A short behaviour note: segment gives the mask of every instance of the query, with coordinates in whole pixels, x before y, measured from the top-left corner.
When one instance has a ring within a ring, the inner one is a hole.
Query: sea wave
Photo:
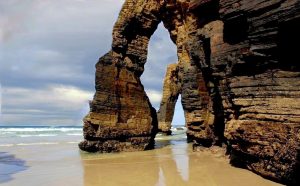
[[[171,131],[185,131],[188,129],[184,126],[174,126],[176,127],[171,127]]]
[[[82,127],[17,127],[11,126],[13,127],[0,127],[0,136],[1,138],[5,138],[7,137],[9,138],[16,137],[26,138],[31,137],[53,137],[59,135],[79,135],[79,132],[81,136],[82,134]]]
[[[6,147],[21,146],[31,146],[46,145],[52,145],[65,144],[63,143],[68,144],[77,144],[81,141],[70,141],[66,142],[40,142],[24,143],[8,144],[0,144],[0,147]]]
[[[17,135],[20,137],[50,137],[57,136],[57,134],[39,134],[33,135],[35,134],[31,135],[27,135],[25,134],[23,135]]]
[[[44,127],[23,127],[25,128],[19,127],[6,127],[4,128],[0,127],[0,134],[12,134],[17,133],[36,132],[34,133],[43,132],[55,133],[59,132],[64,133],[77,132],[82,131],[82,127]],[[186,131],[187,129],[186,127],[182,126],[174,126],[176,127],[171,127],[171,131]]]
[[[80,133],[71,133],[66,135],[70,136],[82,136],[84,134]]]
[[[81,141],[73,141],[71,142],[66,142],[69,144],[77,144]]]
[[[18,146],[25,146],[40,145],[56,145],[60,143],[56,142],[39,142],[37,143],[20,143],[15,145]]]
[[[9,147],[14,146],[14,144],[0,144],[0,147]]]
[[[35,127],[31,128],[15,128],[11,127],[13,128],[0,128],[0,132],[2,133],[3,132],[7,132],[5,133],[10,132],[37,132],[54,131],[59,131],[63,132],[76,131],[82,131],[82,128],[50,128],[52,127],[46,128],[33,128]]]
[[[71,139],[76,139],[83,135],[82,132],[82,127],[77,126],[73,127],[53,127],[43,126],[31,127],[33,126],[22,127],[14,126],[10,127],[6,126],[8,127],[0,127],[0,136],[1,140],[3,139],[9,143],[11,143],[11,140],[21,142],[35,142],[38,137],[39,141],[46,139],[52,141]],[[172,132],[172,136],[180,135],[184,134],[185,135],[187,128],[183,126],[172,126],[171,130]],[[156,137],[159,137],[158,140],[163,139],[165,138],[161,135],[163,134],[158,133]]]

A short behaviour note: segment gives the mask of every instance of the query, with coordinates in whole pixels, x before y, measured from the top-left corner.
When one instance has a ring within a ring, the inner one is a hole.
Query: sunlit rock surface
[[[178,64],[169,64],[167,70],[164,80],[163,91],[162,101],[161,102],[159,111],[157,112],[158,122],[158,127],[159,131],[168,135],[171,134],[171,125],[174,113],[176,102],[181,91],[181,81],[179,75],[179,71]]]
[[[209,147],[215,145],[227,145],[232,164],[247,168],[266,177],[282,182],[292,184],[299,182],[300,138],[300,76],[299,47],[293,47],[298,45],[300,41],[300,2],[296,0],[190,0],[126,0],[113,30],[113,41],[111,51],[101,58],[96,66],[96,94],[90,104],[90,113],[84,118],[84,134],[85,140],[78,146],[85,151],[98,151],[102,152],[143,150],[153,147],[154,137],[158,129],[156,112],[152,107],[140,81],[146,59],[149,40],[160,22],[163,22],[177,48],[178,54],[178,64],[177,62],[179,92],[168,90],[168,85],[164,86],[164,95],[158,117],[160,123],[166,122],[166,128],[161,124],[160,130],[169,130],[170,116],[174,109],[175,102],[166,102],[166,97],[180,93],[182,97],[182,103],[185,114],[188,138],[198,145]]]

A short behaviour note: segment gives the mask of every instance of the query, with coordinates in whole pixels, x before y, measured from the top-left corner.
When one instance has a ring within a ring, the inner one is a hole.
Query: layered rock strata
[[[300,81],[300,66],[297,62],[297,51],[292,44],[298,42],[300,38],[296,33],[300,29],[292,26],[300,23],[299,1],[260,1],[219,1],[218,20],[209,22],[198,28],[195,34],[191,34],[191,63],[195,62],[202,72],[204,80],[209,83],[207,87],[210,93],[210,102],[213,108],[209,111],[216,120],[213,130],[217,137],[228,144],[233,164],[247,168],[269,178],[286,182],[295,183],[299,172],[299,143],[300,115],[299,111],[300,99],[300,89],[298,89]],[[192,11],[199,12],[208,5],[200,5]],[[194,49],[202,42],[202,51]],[[199,16],[194,18],[199,21]],[[202,61],[198,62],[202,55]]]
[[[147,46],[150,38],[161,21],[168,30],[172,41],[176,44],[178,53],[178,62],[177,69],[180,76],[179,81],[183,107],[185,114],[188,137],[200,146],[227,145],[232,164],[244,167],[271,179],[291,184],[299,183],[300,141],[300,66],[297,46],[300,41],[300,2],[296,0],[229,0],[126,0],[113,32],[113,39],[112,50],[98,61],[96,76],[96,93],[94,99],[91,103],[91,110],[84,120],[84,133],[85,141],[80,144],[81,149],[89,151],[102,151],[141,150],[152,146],[157,127],[156,114],[149,101],[141,83],[140,79],[147,56]],[[163,101],[158,120],[169,123],[174,107],[172,101],[169,108],[167,102]],[[164,100],[175,94],[166,87]]]
[[[90,103],[90,112],[84,119],[84,141],[78,145],[83,150],[91,152],[112,152],[125,151],[144,150],[153,148],[154,140],[157,130],[157,115],[148,98],[140,81],[140,77],[143,72],[147,56],[147,50],[150,37],[156,29],[159,22],[160,5],[155,0],[146,2],[140,1],[128,0],[124,4],[113,30],[113,37],[112,50],[100,58],[96,66],[96,78],[95,83],[96,92],[93,99]]]
[[[179,71],[178,64],[172,64],[168,65],[166,74],[164,80],[163,91],[162,100],[161,102],[159,111],[157,112],[158,122],[158,130],[163,133],[169,135],[171,134],[171,125],[173,118],[176,103],[181,90],[180,80],[179,75]]]

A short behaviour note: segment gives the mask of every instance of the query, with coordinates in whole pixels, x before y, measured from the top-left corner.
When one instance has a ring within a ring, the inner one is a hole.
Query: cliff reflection
[[[189,151],[188,153],[189,146],[185,140],[174,142],[176,141],[161,141],[156,145],[160,148],[151,151],[127,153],[111,154],[81,154],[84,173],[84,186],[101,185],[151,185],[186,185],[186,183],[189,179]]]
[[[157,185],[185,185],[188,183],[189,179],[189,145],[184,141],[170,141],[171,145],[159,150],[160,155],[157,156],[158,161],[160,170],[159,175],[159,179]]]
[[[235,168],[230,165],[227,159],[209,151],[197,152],[192,152],[192,147],[183,139],[177,140],[171,139],[169,140],[157,141],[157,149],[149,151],[113,154],[81,154],[84,176],[84,186],[95,186],[99,185],[104,186],[115,186],[119,185],[126,186],[140,185],[145,186],[171,186],[200,185],[204,186],[219,185],[225,186],[240,185],[241,182],[243,186],[262,185],[270,186],[278,184],[264,179],[247,170]]]

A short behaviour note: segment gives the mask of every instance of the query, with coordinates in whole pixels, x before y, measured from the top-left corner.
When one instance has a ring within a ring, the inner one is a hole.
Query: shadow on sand
[[[11,181],[13,178],[12,176],[17,173],[25,170],[29,167],[24,164],[26,163],[24,160],[16,158],[15,155],[10,154],[5,152],[0,152],[0,168],[1,166],[0,173],[0,184],[3,183]]]

